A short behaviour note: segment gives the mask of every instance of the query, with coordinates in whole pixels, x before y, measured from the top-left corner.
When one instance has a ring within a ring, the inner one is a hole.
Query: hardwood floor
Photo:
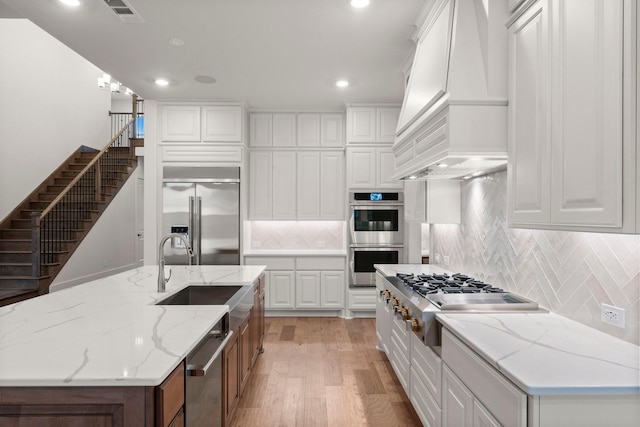
[[[422,425],[397,378],[385,354],[376,350],[375,319],[307,318],[266,318],[264,352],[259,356],[252,374],[232,421],[232,427],[264,426],[307,426],[312,427],[399,426],[406,427]]]

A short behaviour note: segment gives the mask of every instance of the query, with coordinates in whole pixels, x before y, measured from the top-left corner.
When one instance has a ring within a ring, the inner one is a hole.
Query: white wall
[[[137,236],[136,221],[136,205],[137,175],[142,176],[142,168],[138,167],[135,172],[127,181],[116,197],[110,204],[55,279],[50,288],[51,292],[99,278],[118,273],[141,265],[136,254],[136,240]]]
[[[103,75],[102,71],[29,21],[21,19],[0,19],[0,219],[4,218],[64,160],[81,145],[100,148],[109,141],[110,133],[108,113],[111,101],[110,92],[97,88],[97,78]]]

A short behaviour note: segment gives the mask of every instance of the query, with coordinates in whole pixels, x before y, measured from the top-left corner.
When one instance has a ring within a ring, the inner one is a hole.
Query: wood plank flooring
[[[267,426],[350,427],[361,426],[384,427],[398,426],[407,427],[422,425],[397,378],[385,354],[376,350],[375,319],[307,318],[266,318],[265,331],[264,353],[259,356],[243,396],[240,400],[231,427]]]

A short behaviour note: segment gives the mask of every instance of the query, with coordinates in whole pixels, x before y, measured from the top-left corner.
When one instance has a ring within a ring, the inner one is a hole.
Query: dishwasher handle
[[[186,369],[186,376],[205,376],[213,363],[220,356],[226,345],[233,335],[233,331],[229,331],[225,334],[221,335],[215,335],[211,334],[209,339],[223,339],[222,343],[218,347],[208,361],[203,365],[199,365],[187,364]]]

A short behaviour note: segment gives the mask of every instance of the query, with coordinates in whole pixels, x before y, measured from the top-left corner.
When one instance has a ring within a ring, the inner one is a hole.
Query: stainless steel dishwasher
[[[185,420],[187,426],[199,427],[208,426],[217,427],[222,425],[222,351],[234,332],[229,329],[229,314],[227,313],[209,332],[206,336],[186,358],[187,369],[186,378],[186,409]]]

